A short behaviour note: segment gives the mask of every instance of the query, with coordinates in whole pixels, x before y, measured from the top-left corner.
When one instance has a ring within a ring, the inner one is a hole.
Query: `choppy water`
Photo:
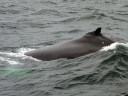
[[[128,0],[1,0],[0,3],[0,61],[0,96],[127,96],[128,92],[128,41]],[[24,52],[46,46],[73,39],[78,38],[84,35],[88,32],[95,30],[98,27],[102,27],[102,33],[106,36],[118,42],[104,48],[97,52],[73,59],[68,60],[66,59],[61,59],[50,61],[40,61],[33,58],[27,57],[23,55]]]

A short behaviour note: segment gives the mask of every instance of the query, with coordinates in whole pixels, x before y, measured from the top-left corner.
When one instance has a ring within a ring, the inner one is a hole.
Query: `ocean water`
[[[128,0],[1,0],[0,3],[0,67],[0,96],[127,96],[128,94],[128,30]],[[103,47],[102,49],[94,53],[93,53],[73,59],[61,59],[49,61],[42,61],[23,55],[25,52],[47,46],[66,41],[75,39],[80,37],[91,31],[95,30],[98,27],[102,27],[102,34],[105,36],[110,38],[116,42],[108,46]]]

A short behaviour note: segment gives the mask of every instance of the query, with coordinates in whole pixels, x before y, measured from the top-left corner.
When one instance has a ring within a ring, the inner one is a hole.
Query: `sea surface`
[[[0,0],[0,96],[128,96],[128,0]],[[79,38],[89,32],[94,31],[98,27],[102,27],[102,34],[105,36],[110,38],[116,42],[109,46],[107,46],[96,52],[83,56],[73,59],[61,59],[49,61],[41,61],[24,55],[25,52],[47,46]]]

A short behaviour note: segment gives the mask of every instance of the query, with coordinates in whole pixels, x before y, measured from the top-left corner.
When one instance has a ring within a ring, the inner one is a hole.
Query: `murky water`
[[[126,96],[128,93],[128,58],[128,32],[127,34],[128,26],[128,0],[64,0],[1,0],[0,3],[0,61],[0,96]],[[100,51],[70,60],[66,59],[61,59],[50,61],[40,61],[23,55],[24,52],[42,47],[48,46],[53,44],[78,38],[84,35],[88,32],[95,30],[98,27],[102,27],[102,34],[118,42],[104,48]]]

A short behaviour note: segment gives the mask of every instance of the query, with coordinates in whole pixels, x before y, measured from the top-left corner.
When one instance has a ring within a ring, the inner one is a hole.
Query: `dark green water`
[[[128,0],[64,0],[1,0],[0,3],[0,61],[0,96],[127,96],[128,94],[128,42],[128,32],[127,34],[128,26]],[[61,42],[71,40],[80,37],[84,35],[88,32],[95,30],[98,27],[102,27],[102,34],[120,43],[115,43],[108,47],[103,48],[103,50],[84,56],[73,59],[61,59],[50,61],[40,61],[23,55],[24,52],[41,47],[47,46]]]

